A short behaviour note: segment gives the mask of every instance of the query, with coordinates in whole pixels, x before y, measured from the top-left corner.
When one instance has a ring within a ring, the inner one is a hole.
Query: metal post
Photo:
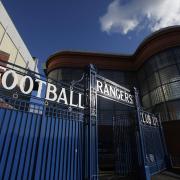
[[[162,126],[160,113],[158,113],[157,117],[158,115],[159,129],[161,138],[163,146],[163,149],[165,154],[165,158],[166,168],[172,168],[172,162],[169,155],[167,148],[167,146],[164,134],[163,126]]]
[[[95,68],[93,65],[89,65],[87,69],[86,68],[85,79],[85,95],[84,102],[85,100],[84,106],[85,104],[85,114],[84,133],[84,171],[83,169],[84,175],[83,175],[84,180],[97,180],[98,178],[98,145],[97,126],[97,96],[96,83],[97,73]]]
[[[138,92],[137,88],[134,87],[134,95],[135,105],[137,113],[137,120],[136,122],[138,131],[136,132],[139,134],[137,134],[139,143],[136,143],[141,147],[137,148],[141,151],[137,153],[140,154],[140,162],[139,161],[140,167],[140,179],[145,180],[149,180],[151,179],[150,170],[149,172],[149,168],[150,167],[146,166],[145,157],[146,159],[145,153],[143,137],[143,135],[141,127],[141,117],[140,113],[142,108],[141,107],[139,96],[139,92]]]

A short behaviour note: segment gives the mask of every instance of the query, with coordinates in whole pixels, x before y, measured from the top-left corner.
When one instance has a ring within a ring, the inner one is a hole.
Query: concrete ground
[[[173,169],[167,170],[155,175],[150,179],[152,180],[180,180],[180,168],[175,168]],[[114,175],[112,171],[111,173],[110,171],[108,172],[101,172],[99,176],[99,180],[138,180],[134,177],[122,177]]]
[[[153,180],[180,180],[180,168],[174,168],[169,170],[163,171],[163,172],[153,176],[152,179]]]
[[[99,176],[99,180],[135,180],[135,178],[131,177],[123,177],[115,175],[114,174],[113,172],[109,171],[110,172],[104,171],[106,172],[101,172]]]

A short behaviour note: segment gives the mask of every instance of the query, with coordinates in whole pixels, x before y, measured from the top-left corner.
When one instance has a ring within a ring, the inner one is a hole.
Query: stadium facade
[[[46,64],[46,73],[48,77],[59,81],[72,82],[70,81],[80,79],[84,71],[84,67],[90,64],[96,65],[98,73],[103,76],[125,87],[130,89],[134,86],[138,88],[140,92],[141,102],[142,106],[147,110],[151,112],[160,114],[162,124],[163,124],[166,141],[169,153],[174,166],[179,166],[180,162],[180,147],[178,141],[178,137],[180,137],[180,91],[180,26],[176,26],[163,29],[152,34],[141,43],[134,54],[130,55],[107,54],[102,53],[67,51],[58,52],[49,57]],[[115,102],[110,102],[105,99],[98,98],[98,111],[99,157],[100,167],[103,169],[113,169],[115,156],[113,152],[114,143],[113,139],[114,135],[113,130],[115,121],[118,119],[122,121],[129,121],[129,115],[130,111],[128,107],[119,104]]]

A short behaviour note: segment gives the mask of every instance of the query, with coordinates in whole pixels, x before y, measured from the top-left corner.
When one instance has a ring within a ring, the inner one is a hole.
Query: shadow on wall
[[[175,121],[173,121],[163,122],[163,127],[166,141],[169,154],[170,154],[172,162],[172,166],[175,167],[180,167],[180,143],[177,142],[180,142],[180,121],[178,120]]]

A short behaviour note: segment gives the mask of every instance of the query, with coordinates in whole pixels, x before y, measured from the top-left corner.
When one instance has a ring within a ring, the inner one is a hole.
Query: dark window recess
[[[170,65],[175,64],[175,57],[172,52],[173,51],[167,50],[169,51],[165,51],[161,53],[158,55],[157,64],[158,68],[162,68],[167,66]]]
[[[175,81],[180,80],[180,76],[176,65],[174,65],[169,67],[168,67],[161,70],[159,72],[162,84],[165,84],[166,83]]]
[[[151,75],[148,79],[149,89],[152,90],[158,87],[159,85],[160,87],[160,82],[159,78],[158,73],[155,73]]]

